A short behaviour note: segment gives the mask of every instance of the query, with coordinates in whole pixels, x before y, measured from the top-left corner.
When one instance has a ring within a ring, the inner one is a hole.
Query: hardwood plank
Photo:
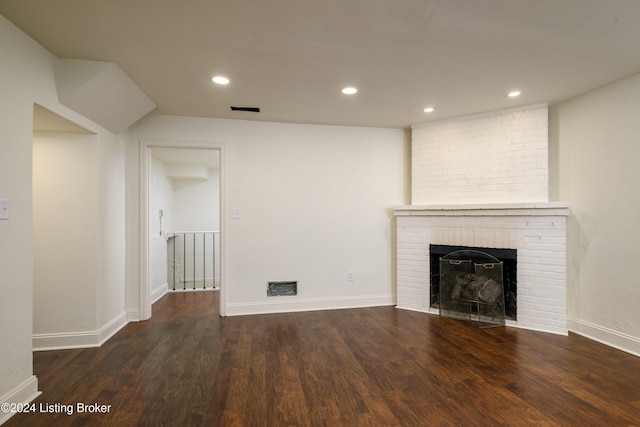
[[[79,402],[112,405],[108,413],[26,413],[14,415],[5,426],[302,426],[600,426],[605,425],[640,426],[640,358],[572,334],[566,337],[512,328],[479,329],[476,324],[387,307],[222,318],[218,317],[218,292],[170,293],[154,305],[152,320],[127,325],[99,349],[67,350],[34,353],[34,369],[43,393],[34,403],[74,405]]]

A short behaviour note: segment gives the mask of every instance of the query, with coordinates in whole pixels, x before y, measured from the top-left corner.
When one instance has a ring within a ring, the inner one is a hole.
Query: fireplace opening
[[[517,320],[517,250],[511,249],[487,248],[430,244],[429,248],[430,262],[430,307],[439,309],[442,315],[443,308],[447,315],[460,318],[471,315],[464,310],[469,311],[482,318],[491,319],[501,304],[504,310],[503,319]],[[497,283],[502,287],[501,296],[497,290]],[[498,275],[496,269],[501,270]],[[502,303],[502,294],[505,299]],[[475,291],[475,295],[470,294]],[[500,297],[500,302],[496,299]]]

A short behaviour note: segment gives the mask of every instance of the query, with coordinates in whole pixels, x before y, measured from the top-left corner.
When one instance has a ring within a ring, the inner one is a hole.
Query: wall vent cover
[[[253,112],[258,113],[260,112],[260,108],[256,107],[244,107],[232,106],[230,107],[232,111],[236,111]]]
[[[267,291],[267,296],[293,296],[297,295],[297,281],[278,281],[276,282],[268,282]]]

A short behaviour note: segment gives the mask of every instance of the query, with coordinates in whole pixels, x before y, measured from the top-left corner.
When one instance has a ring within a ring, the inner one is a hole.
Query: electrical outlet
[[[230,211],[230,218],[233,219],[238,219],[241,217],[239,208],[231,208]]]
[[[348,271],[347,274],[347,279],[349,282],[353,282],[354,280],[354,272],[352,271]]]

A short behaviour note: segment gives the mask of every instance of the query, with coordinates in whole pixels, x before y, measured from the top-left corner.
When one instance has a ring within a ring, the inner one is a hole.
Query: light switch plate
[[[8,220],[9,218],[9,200],[5,199],[0,199],[0,220]]]

